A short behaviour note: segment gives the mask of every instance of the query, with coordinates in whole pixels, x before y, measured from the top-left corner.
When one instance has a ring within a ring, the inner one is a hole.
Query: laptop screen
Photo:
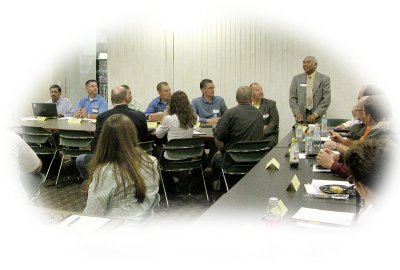
[[[41,116],[39,117],[57,118],[57,109],[56,104],[52,103],[32,103],[32,107],[34,116],[37,117]]]

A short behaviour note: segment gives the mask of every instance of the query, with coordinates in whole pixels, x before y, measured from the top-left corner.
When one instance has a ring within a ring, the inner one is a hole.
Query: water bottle
[[[323,137],[327,137],[328,135],[327,119],[327,116],[324,114],[321,121],[321,136]]]
[[[297,138],[292,138],[292,142],[290,148],[290,158],[289,163],[290,161],[290,167],[293,168],[297,168],[299,164],[299,147],[298,143]]]
[[[213,117],[216,118],[218,117],[218,114],[214,112]],[[215,129],[217,124],[215,123],[213,123],[212,126],[213,129]]]
[[[309,131],[306,133],[305,142],[305,153],[306,157],[311,154],[313,153],[313,139],[311,131]]]
[[[268,201],[268,204],[264,218],[268,225],[276,226],[277,225],[281,222],[281,218],[282,210],[278,203],[279,202],[278,198],[274,197],[270,197]]]
[[[320,128],[319,124],[316,124],[315,127],[313,135],[313,144],[318,148],[319,148],[321,143]]]

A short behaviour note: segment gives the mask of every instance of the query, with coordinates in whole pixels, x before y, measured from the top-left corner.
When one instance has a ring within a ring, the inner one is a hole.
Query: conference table
[[[314,179],[325,180],[338,180],[347,181],[334,175],[329,172],[312,172],[312,166],[315,162],[315,159],[300,159],[299,168],[291,168],[289,164],[288,149],[288,145],[295,133],[290,131],[262,160],[225,194],[217,201],[197,220],[197,224],[209,223],[248,224],[255,224],[260,223],[265,213],[269,197],[276,197],[281,199],[288,209],[288,211],[282,220],[286,223],[293,223],[291,217],[302,207],[343,212],[356,213],[356,201],[355,196],[350,196],[348,200],[331,199],[327,199],[308,197],[304,195],[306,192],[304,184],[309,183]],[[295,174],[301,183],[297,191],[288,191],[286,190]],[[266,169],[266,165],[273,157],[279,162],[280,166],[279,170],[273,169]],[[300,149],[305,149],[301,142]]]
[[[54,131],[57,130],[67,130],[80,131],[95,132],[96,126],[95,121],[91,120],[82,119],[79,123],[69,121],[70,118],[47,119],[44,121],[35,120],[31,117],[27,119],[22,119],[18,122],[20,126],[35,127],[40,127],[45,129]],[[194,137],[213,138],[213,131],[211,127],[206,126],[204,127],[200,126],[195,128],[200,134],[194,134]],[[148,122],[149,133],[155,136],[155,128],[158,124],[154,122]]]

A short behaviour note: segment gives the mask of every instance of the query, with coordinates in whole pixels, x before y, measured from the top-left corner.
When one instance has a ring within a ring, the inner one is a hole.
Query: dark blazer
[[[263,98],[261,101],[260,105],[259,110],[263,116],[264,128],[264,133],[265,139],[270,139],[271,141],[271,147],[275,146],[278,142],[279,132],[279,114],[276,106],[276,102],[275,101]]]
[[[146,118],[145,113],[129,108],[127,104],[121,104],[114,107],[114,108],[99,114],[96,120],[96,128],[93,141],[92,142],[92,150],[94,151],[101,132],[102,127],[107,118],[115,114],[123,114],[127,116],[136,126],[139,143],[140,142],[146,141],[148,130]]]

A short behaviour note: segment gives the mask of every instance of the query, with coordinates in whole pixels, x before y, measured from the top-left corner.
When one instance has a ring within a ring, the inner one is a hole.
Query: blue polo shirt
[[[227,107],[223,98],[219,96],[214,96],[211,102],[207,102],[204,98],[203,96],[195,98],[194,98],[191,103],[193,110],[199,117],[199,121],[205,123],[203,122],[207,122],[207,119],[213,118],[215,113],[217,117],[221,117],[227,109]]]
[[[91,101],[88,96],[86,96],[80,99],[77,104],[75,112],[81,110],[79,109],[84,108],[88,114],[99,114],[104,112],[108,110],[108,106],[106,101],[102,96],[98,95],[93,99]]]
[[[159,96],[155,98],[149,103],[149,104],[145,112],[146,117],[148,117],[150,114],[158,112],[164,112],[168,104],[167,102],[162,102],[160,97]]]

